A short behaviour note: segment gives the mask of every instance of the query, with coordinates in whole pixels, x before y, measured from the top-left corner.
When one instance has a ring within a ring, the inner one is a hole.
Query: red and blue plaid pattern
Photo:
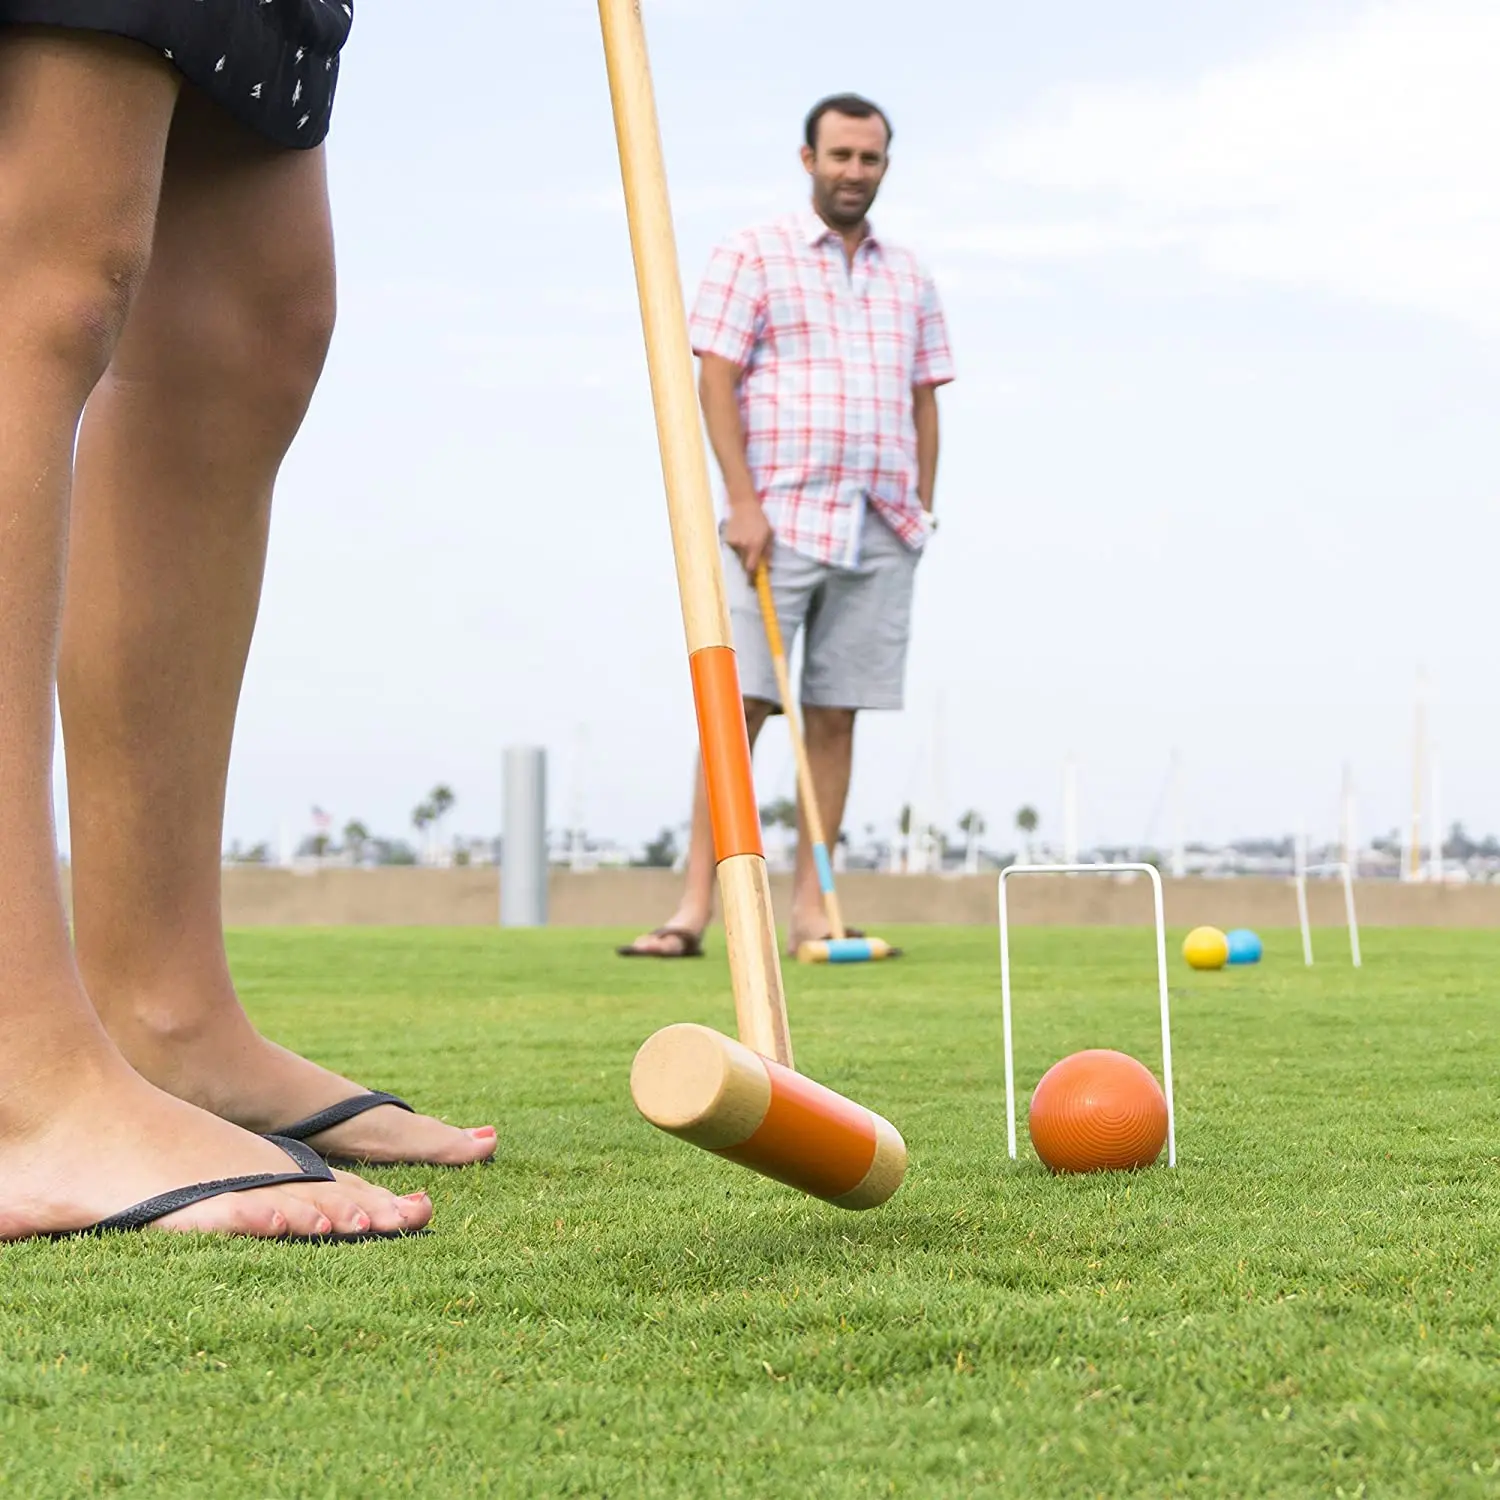
[[[715,249],[694,305],[689,328],[695,354],[715,354],[745,369],[739,398],[749,468],[778,543],[825,563],[848,566],[857,561],[865,504],[873,505],[908,546],[919,549],[928,534],[916,490],[917,455],[912,388],[945,384],[955,378],[944,318],[933,281],[913,255],[869,233],[848,262],[840,238],[810,211],[741,231]]]

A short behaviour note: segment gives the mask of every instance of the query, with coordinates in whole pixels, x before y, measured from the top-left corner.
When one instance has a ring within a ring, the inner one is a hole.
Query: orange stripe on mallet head
[[[658,1128],[790,1186],[846,1209],[869,1209],[886,1202],[901,1184],[906,1166],[906,1147],[899,1133],[882,1117],[707,1027],[680,1023],[657,1032],[639,1049],[631,1073],[631,1090],[638,1108]]]
[[[717,874],[738,1028],[738,1041],[703,1026],[668,1026],[641,1045],[631,1072],[632,1095],[642,1114],[661,1129],[775,1180],[848,1209],[864,1209],[886,1202],[903,1180],[907,1150],[897,1130],[882,1118],[795,1072],[743,710],[699,415],[655,104],[639,0],[598,0],[603,39],[682,609],[717,858]]]

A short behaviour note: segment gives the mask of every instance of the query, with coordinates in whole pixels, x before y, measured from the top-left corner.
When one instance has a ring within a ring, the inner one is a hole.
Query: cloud
[[[1354,23],[1302,37],[1258,58],[1210,71],[1185,85],[1143,82],[1070,88],[1053,94],[1032,119],[999,135],[981,154],[978,170],[1028,210],[998,226],[959,229],[942,242],[950,250],[1020,261],[1066,261],[1123,254],[1185,254],[1224,276],[1312,288],[1448,317],[1493,334],[1500,331],[1500,84],[1500,7],[1491,0],[1398,0],[1373,7]]]
[[[1166,228],[1082,220],[1070,222],[1018,223],[929,233],[923,243],[939,251],[987,255],[1016,260],[1065,260],[1086,258],[1108,253],[1166,249],[1182,243],[1182,233]]]

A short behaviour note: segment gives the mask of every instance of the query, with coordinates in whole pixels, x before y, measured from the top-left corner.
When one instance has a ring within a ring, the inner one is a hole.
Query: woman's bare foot
[[[255,1029],[236,998],[230,992],[205,1005],[200,995],[191,1002],[163,1008],[158,1001],[125,1005],[117,995],[99,1006],[109,1031],[131,1065],[162,1090],[260,1135],[274,1132],[366,1091],[363,1087],[263,1038]],[[306,1142],[325,1157],[371,1164],[406,1163],[458,1166],[490,1159],[498,1145],[495,1127],[460,1128],[385,1104],[311,1137]]]
[[[128,1208],[175,1189],[232,1177],[293,1172],[298,1168],[279,1147],[158,1090],[111,1056],[69,1071],[65,1090],[52,1079],[30,1099],[26,1088],[8,1091],[0,1105],[0,1241],[85,1229]],[[432,1218],[432,1203],[421,1193],[402,1198],[346,1173],[334,1173],[334,1181],[278,1185],[216,1196],[162,1217],[149,1227],[165,1231],[228,1234],[264,1238],[420,1230]]]

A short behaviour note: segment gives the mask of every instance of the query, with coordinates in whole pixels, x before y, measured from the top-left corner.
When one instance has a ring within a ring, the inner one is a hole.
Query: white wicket
[[[1293,878],[1296,893],[1305,964],[1310,967],[1314,963],[1306,893],[1307,874],[1327,871],[1341,873],[1344,890],[1346,917],[1349,932],[1352,964],[1356,968],[1361,967],[1361,955],[1351,867],[1347,861],[1335,861],[1300,868]]]
[[[1017,1148],[1007,894],[1007,880],[1018,875],[1047,874],[1145,874],[1152,883],[1156,934],[1162,1052],[1168,1132],[1168,1166],[1176,1165],[1174,1103],[1163,895],[1160,874],[1153,865],[1141,863],[1106,864],[1011,865],[999,872],[998,897],[1008,1154],[1015,1161]]]

